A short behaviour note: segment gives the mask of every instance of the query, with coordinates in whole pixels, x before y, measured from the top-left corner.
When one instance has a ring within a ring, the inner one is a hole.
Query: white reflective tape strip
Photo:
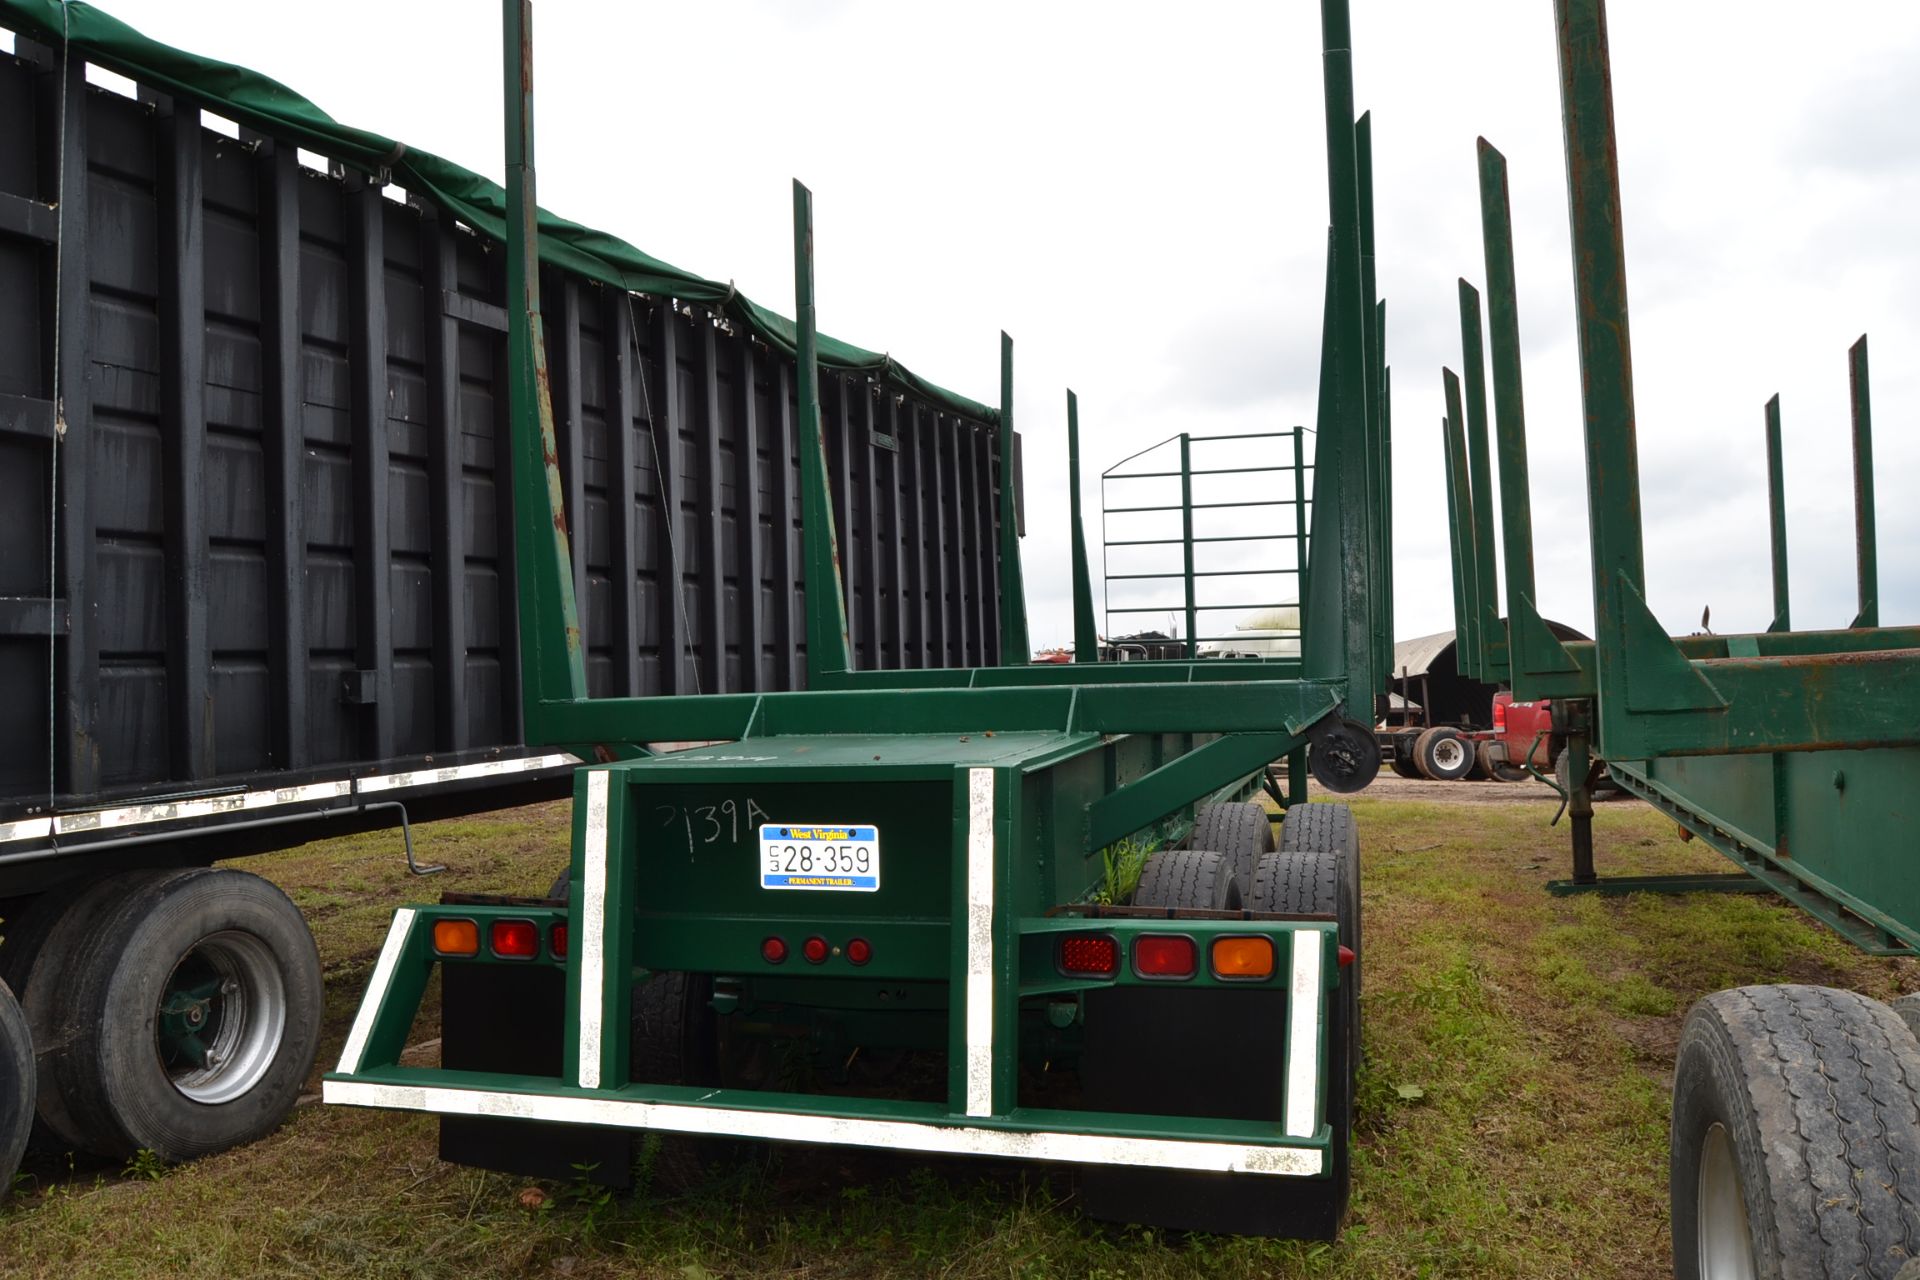
[[[1319,931],[1302,928],[1292,933],[1288,1039],[1284,1102],[1284,1133],[1289,1136],[1312,1136],[1320,1125],[1317,1102],[1319,1029],[1324,992],[1321,979],[1323,939]]]
[[[966,1115],[983,1116],[993,1114],[992,1082],[994,1050],[993,963],[994,873],[994,772],[987,768],[973,768],[968,775],[967,880],[967,958],[965,995],[966,1061]]]
[[[0,823],[0,844],[59,836],[71,836],[167,822],[200,819],[408,788],[439,785],[490,777],[515,775],[580,764],[571,754],[557,753],[520,758],[488,761],[467,765],[321,782],[130,805]]]
[[[601,1054],[604,1017],[604,933],[606,917],[607,844],[609,775],[604,769],[588,773],[579,930],[580,1005],[578,1011],[578,1085],[583,1088],[598,1088],[601,1080]]]
[[[53,829],[53,818],[36,818],[0,823],[0,843],[31,839],[42,839],[51,836]]]
[[[1166,1169],[1311,1177],[1323,1171],[1319,1148],[1111,1136],[1062,1132],[1025,1132],[751,1110],[630,1101],[614,1098],[570,1097],[331,1080],[323,1085],[323,1099],[330,1104],[750,1138],[1088,1164],[1132,1165]]]
[[[521,758],[494,760],[465,765],[403,772],[365,777],[355,780],[355,790],[363,794],[421,786],[437,785],[480,778],[519,774],[578,763],[575,757],[568,754],[549,754]]]
[[[387,995],[395,969],[406,946],[416,919],[416,913],[411,907],[396,910],[391,927],[378,958],[367,990],[346,1040],[337,1070],[348,1075],[359,1070],[375,1018]]]

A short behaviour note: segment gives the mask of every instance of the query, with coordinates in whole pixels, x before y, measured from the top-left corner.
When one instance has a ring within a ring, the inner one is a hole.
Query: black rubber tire
[[[1146,863],[1131,902],[1135,907],[1188,908],[1228,910],[1239,908],[1241,899],[1230,860],[1217,850],[1173,849],[1156,852]]]
[[[229,869],[191,868],[163,873],[100,917],[73,955],[69,997],[71,1037],[66,1051],[48,1060],[85,1149],[119,1159],[144,1150],[166,1163],[186,1161],[256,1140],[277,1128],[293,1108],[317,1053],[323,1002],[321,970],[313,939],[300,912],[280,889],[257,876]],[[194,1099],[170,1074],[156,1043],[159,1006],[177,968],[194,956],[223,956],[248,971],[236,995],[222,994],[212,1016],[246,1034],[251,1023],[269,1020],[259,1039],[257,1077],[228,1099]]]
[[[1920,993],[1900,996],[1886,1003],[1906,1024],[1919,1041],[1920,1039]]]
[[[4,981],[0,981],[0,1202],[6,1198],[33,1128],[36,1076],[31,1036],[25,1016],[12,990]]]
[[[1344,1218],[1351,1182],[1350,1151],[1361,1050],[1359,836],[1350,810],[1341,804],[1310,804],[1289,810],[1279,850],[1260,859],[1247,905],[1253,911],[1334,916],[1341,945],[1353,952],[1330,1011],[1332,1051],[1326,1095],[1326,1119],[1333,1129],[1331,1177],[1291,1188],[1289,1214],[1299,1222],[1293,1233],[1303,1238],[1332,1239]]]
[[[1479,741],[1475,746],[1477,774],[1487,780],[1505,783],[1524,781],[1529,775],[1525,769],[1508,763],[1502,759],[1496,759],[1494,754],[1495,744],[1489,741]]]
[[[164,873],[143,869],[112,875],[88,884],[75,894],[54,893],[43,897],[22,924],[19,955],[8,966],[8,980],[18,994],[34,1045],[37,1072],[35,1148],[57,1152],[86,1150],[83,1131],[68,1107],[59,1064],[74,1051],[73,992],[77,979],[77,959],[101,920],[138,896]]]
[[[1771,985],[1717,992],[1698,1001],[1686,1016],[1675,1069],[1670,1150],[1670,1190],[1675,1280],[1695,1280],[1700,1274],[1701,1165],[1710,1145],[1725,1149],[1737,1182],[1755,1274],[1763,1280],[1843,1276],[1891,1280],[1920,1250],[1920,1045],[1892,1008],[1850,991],[1801,985]],[[1738,1242],[1737,1221],[1729,1217],[1714,1238]]]
[[[1410,780],[1424,780],[1424,776],[1410,759],[1397,754],[1387,762],[1390,769],[1397,776]]]
[[[93,885],[93,880],[71,880],[28,899],[17,899],[10,902],[4,924],[0,924],[0,980],[9,984],[17,995],[24,993],[27,976],[53,928],[70,905]]]
[[[1464,779],[1474,769],[1475,755],[1472,746],[1455,730],[1447,726],[1434,726],[1422,732],[1415,742],[1414,756],[1416,767],[1428,778],[1435,781],[1451,781]]]
[[[1196,810],[1192,833],[1188,843],[1191,848],[1221,852],[1231,862],[1237,887],[1243,901],[1250,890],[1254,866],[1259,857],[1276,847],[1272,824],[1263,805],[1249,801],[1206,805]]]
[[[721,1084],[717,1020],[711,1004],[712,978],[679,971],[661,971],[636,981],[632,989],[630,1080],[652,1084],[705,1086]],[[636,1134],[636,1152],[645,1169],[648,1191],[681,1191],[696,1185],[707,1167],[733,1145],[721,1140],[667,1132]]]

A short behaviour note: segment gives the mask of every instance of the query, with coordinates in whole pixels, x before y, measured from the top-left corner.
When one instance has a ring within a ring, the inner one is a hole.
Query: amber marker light
[[[480,942],[479,931],[476,922],[466,919],[444,919],[435,922],[433,928],[433,947],[438,954],[450,956],[472,956],[478,953]]]
[[[1271,977],[1275,970],[1275,949],[1270,938],[1258,936],[1229,936],[1215,939],[1211,946],[1211,964],[1214,975],[1220,979],[1261,980]]]

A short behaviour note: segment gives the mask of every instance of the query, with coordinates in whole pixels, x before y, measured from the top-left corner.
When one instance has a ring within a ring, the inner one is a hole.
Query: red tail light
[[[1136,972],[1143,976],[1173,978],[1193,977],[1197,967],[1197,951],[1194,941],[1189,937],[1170,935],[1142,935],[1135,941],[1133,953]]]
[[[1117,973],[1119,950],[1115,939],[1102,935],[1078,935],[1061,938],[1058,953],[1059,969],[1068,974],[1107,977]]]
[[[802,951],[806,960],[815,964],[823,963],[829,956],[829,946],[823,937],[815,936],[806,939],[803,944]]]
[[[1504,731],[1506,727],[1508,702],[1496,697],[1493,703],[1492,720],[1494,731]]]
[[[768,964],[782,964],[788,955],[788,946],[784,940],[777,936],[770,936],[762,941],[761,950],[763,958]]]
[[[855,966],[864,965],[869,962],[872,956],[872,948],[869,942],[862,938],[854,938],[847,943],[845,949],[846,958]]]
[[[568,953],[568,924],[561,922],[553,925],[549,932],[549,943],[552,954],[558,958],[565,958]]]
[[[532,958],[539,954],[539,930],[530,920],[499,920],[492,923],[490,931],[490,940],[492,949],[496,955],[509,958]]]

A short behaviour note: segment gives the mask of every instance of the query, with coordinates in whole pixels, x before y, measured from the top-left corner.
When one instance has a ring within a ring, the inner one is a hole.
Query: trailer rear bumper
[[[323,1088],[326,1103],[439,1114],[778,1141],[890,1149],[940,1155],[968,1155],[1062,1163],[1142,1166],[1176,1170],[1302,1177],[1325,1175],[1328,1134],[1324,1127],[1312,1138],[1277,1139],[1269,1124],[1167,1117],[1154,1127],[1152,1117],[1059,1110],[1020,1110],[998,1117],[957,1117],[934,1105],[860,1100],[856,1109],[822,1110],[817,1097],[640,1085],[601,1091],[566,1090],[549,1081],[492,1077],[484,1084],[426,1083],[422,1069],[401,1069],[360,1077],[328,1076]],[[1179,1136],[1174,1125],[1211,1131],[1208,1137]],[[436,1081],[451,1073],[433,1072]]]

